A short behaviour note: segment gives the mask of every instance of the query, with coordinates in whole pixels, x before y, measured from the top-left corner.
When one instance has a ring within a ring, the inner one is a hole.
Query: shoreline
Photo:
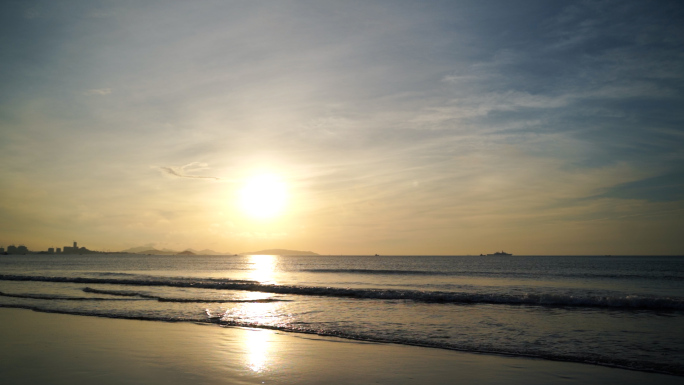
[[[307,334],[296,334],[264,329],[254,329],[182,322],[168,322],[122,319],[40,312],[27,309],[0,308],[0,371],[6,384],[35,383],[65,384],[97,382],[101,384],[184,384],[191,383],[264,384],[350,384],[373,383],[400,384],[450,384],[456,382],[487,384],[603,384],[607,383],[634,384],[658,381],[661,385],[681,383],[681,377],[578,363],[553,361],[531,358],[471,353],[423,347],[350,340]]]
[[[345,337],[309,331],[293,330],[283,330],[276,327],[260,326],[253,326],[210,321],[206,322],[142,317],[133,317],[100,315],[87,313],[54,311],[41,309],[33,306],[14,305],[0,306],[0,310],[5,309],[16,309],[32,311],[38,313],[66,315],[80,317],[90,317],[106,319],[148,322],[156,322],[176,324],[191,324],[201,326],[212,326],[224,328],[233,328],[243,330],[259,330],[268,331],[287,336],[310,339],[342,341],[352,343],[363,343],[407,347],[411,347],[457,353],[490,356],[515,359],[534,360],[564,364],[574,364],[594,366],[602,368],[623,370],[632,372],[663,375],[674,377],[684,377],[684,376],[664,371],[650,370],[635,368],[624,365],[577,361],[558,358],[520,354],[513,354],[495,351],[471,351],[454,348],[407,342],[401,343],[390,341]]]

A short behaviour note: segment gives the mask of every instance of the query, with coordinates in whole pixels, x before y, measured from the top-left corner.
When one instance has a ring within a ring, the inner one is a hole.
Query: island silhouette
[[[311,251],[307,251],[284,249],[268,249],[236,253],[230,252],[220,252],[209,249],[197,250],[191,248],[183,250],[174,250],[165,248],[159,249],[149,246],[139,246],[120,251],[126,253],[146,255],[320,255]]]

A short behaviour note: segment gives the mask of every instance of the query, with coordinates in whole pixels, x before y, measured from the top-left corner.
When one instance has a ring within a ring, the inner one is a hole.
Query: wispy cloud
[[[26,9],[24,13],[24,17],[28,19],[33,19],[42,18],[47,16],[47,14],[46,10],[42,7],[38,5],[37,5],[30,8]]]
[[[163,174],[175,177],[197,179],[204,179],[223,180],[219,177],[199,175],[192,175],[195,173],[210,169],[206,163],[197,162],[193,162],[182,166],[161,166],[157,167]]]
[[[111,94],[112,92],[111,88],[100,88],[98,89],[90,89],[83,92],[84,95],[90,95],[103,96]]]

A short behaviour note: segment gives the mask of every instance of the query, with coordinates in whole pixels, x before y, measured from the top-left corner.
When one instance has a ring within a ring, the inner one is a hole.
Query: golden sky
[[[134,2],[74,1],[5,1],[0,6],[0,246],[25,243],[32,251],[68,245],[74,240],[91,249],[113,251],[143,245],[180,250],[188,248],[233,252],[272,248],[310,250],[323,254],[474,254],[504,250],[518,254],[684,254],[684,118],[682,114],[684,69],[682,7],[679,2],[611,1],[582,2],[516,1],[347,2],[327,1],[156,1]]]

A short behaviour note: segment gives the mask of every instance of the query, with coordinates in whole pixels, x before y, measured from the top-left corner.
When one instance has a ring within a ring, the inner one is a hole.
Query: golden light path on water
[[[278,256],[274,255],[249,255],[249,264],[251,265],[252,269],[249,274],[249,279],[256,281],[263,284],[277,284],[274,279]]]
[[[246,352],[245,365],[251,370],[255,372],[263,372],[268,370],[273,361],[272,356],[273,356],[272,347],[269,339],[272,332],[265,330],[250,330],[245,334],[244,345]],[[272,255],[249,255],[249,261],[252,267],[250,274],[250,279],[261,283],[270,284],[275,284],[274,275],[278,256]],[[252,303],[243,305],[242,310],[244,317],[249,319],[251,323],[262,324],[271,324],[275,305],[276,304]],[[263,293],[252,293],[257,297],[263,297]]]

